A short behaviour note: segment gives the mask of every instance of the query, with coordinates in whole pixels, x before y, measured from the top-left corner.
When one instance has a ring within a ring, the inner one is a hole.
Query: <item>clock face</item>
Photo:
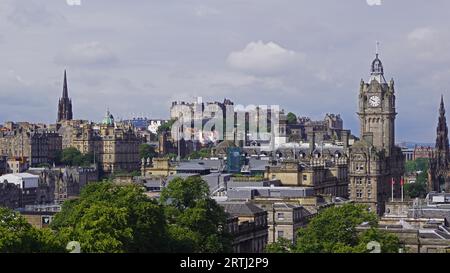
[[[369,105],[373,107],[378,107],[380,105],[381,101],[381,99],[377,96],[371,96],[369,99]]]

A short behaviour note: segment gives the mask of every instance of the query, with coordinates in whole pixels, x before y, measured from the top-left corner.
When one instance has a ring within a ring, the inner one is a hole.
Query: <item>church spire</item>
[[[57,121],[60,122],[66,120],[72,120],[73,116],[72,111],[72,104],[71,100],[68,95],[68,91],[67,76],[66,70],[64,70],[64,76],[63,89],[62,96],[59,100],[58,107],[58,114]]]
[[[64,76],[63,91],[62,98],[69,98],[68,95],[67,79],[66,69],[65,71],[64,69]]]

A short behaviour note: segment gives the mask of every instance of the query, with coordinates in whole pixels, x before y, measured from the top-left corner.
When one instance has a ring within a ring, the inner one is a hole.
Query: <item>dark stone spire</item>
[[[442,94],[439,112],[439,119],[437,129],[437,135],[436,139],[435,152],[431,164],[430,169],[432,177],[431,185],[430,190],[439,191],[442,189],[442,185],[447,191],[450,187],[449,167],[450,161],[449,143],[448,134],[448,130],[445,113],[445,109],[444,100]]]
[[[72,120],[73,116],[72,111],[72,104],[71,100],[68,95],[67,74],[65,69],[64,73],[64,77],[63,90],[62,96],[59,100],[58,109],[58,116],[57,121],[60,122],[66,120]]]
[[[437,154],[441,153],[443,157],[442,160],[445,160],[441,163],[449,163],[449,149],[448,130],[445,113],[445,107],[443,98],[443,94],[441,97],[441,101],[439,113],[439,119],[437,128],[436,149]]]
[[[67,80],[66,70],[64,70],[64,77],[63,92],[62,98],[69,98],[68,95]]]

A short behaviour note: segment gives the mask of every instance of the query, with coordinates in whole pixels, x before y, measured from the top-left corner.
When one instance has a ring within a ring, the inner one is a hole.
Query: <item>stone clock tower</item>
[[[359,96],[359,110],[358,114],[360,119],[360,131],[362,136],[373,137],[372,142],[374,146],[380,150],[386,150],[386,155],[390,155],[395,144],[395,118],[397,114],[395,108],[394,80],[390,80],[389,84],[385,81],[383,65],[377,52],[375,60],[372,62],[369,83],[365,83],[361,81]]]
[[[365,204],[372,211],[382,215],[385,210],[385,204],[391,197],[392,187],[394,187],[394,196],[398,197],[400,193],[400,179],[404,171],[404,157],[400,148],[395,146],[395,119],[396,117],[394,81],[386,82],[384,75],[384,69],[378,53],[377,54],[371,65],[369,81],[367,83],[361,80],[358,98],[359,109],[358,114],[360,121],[360,140],[355,142],[353,146],[349,148],[349,197],[356,203]],[[394,179],[396,183],[392,186],[391,180]]]

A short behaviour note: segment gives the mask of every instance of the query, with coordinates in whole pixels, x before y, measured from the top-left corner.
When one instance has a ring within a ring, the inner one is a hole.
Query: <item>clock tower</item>
[[[367,83],[361,80],[358,98],[358,114],[360,122],[360,140],[356,141],[349,149],[349,195],[351,200],[358,204],[362,204],[367,205],[370,210],[382,216],[385,210],[385,205],[392,197],[392,192],[394,192],[394,198],[398,197],[400,193],[400,179],[404,172],[404,157],[400,148],[395,146],[395,121],[396,115],[394,81],[386,82],[384,75],[384,69],[378,53],[377,54],[371,65],[369,80]]]
[[[371,68],[369,82],[365,83],[362,79],[360,86],[359,97],[359,110],[358,114],[360,121],[360,132],[362,137],[370,139],[374,146],[380,150],[385,150],[387,157],[391,154],[392,150],[395,145],[395,119],[396,115],[394,81],[386,82],[384,75],[384,69],[378,53],[372,63]]]

